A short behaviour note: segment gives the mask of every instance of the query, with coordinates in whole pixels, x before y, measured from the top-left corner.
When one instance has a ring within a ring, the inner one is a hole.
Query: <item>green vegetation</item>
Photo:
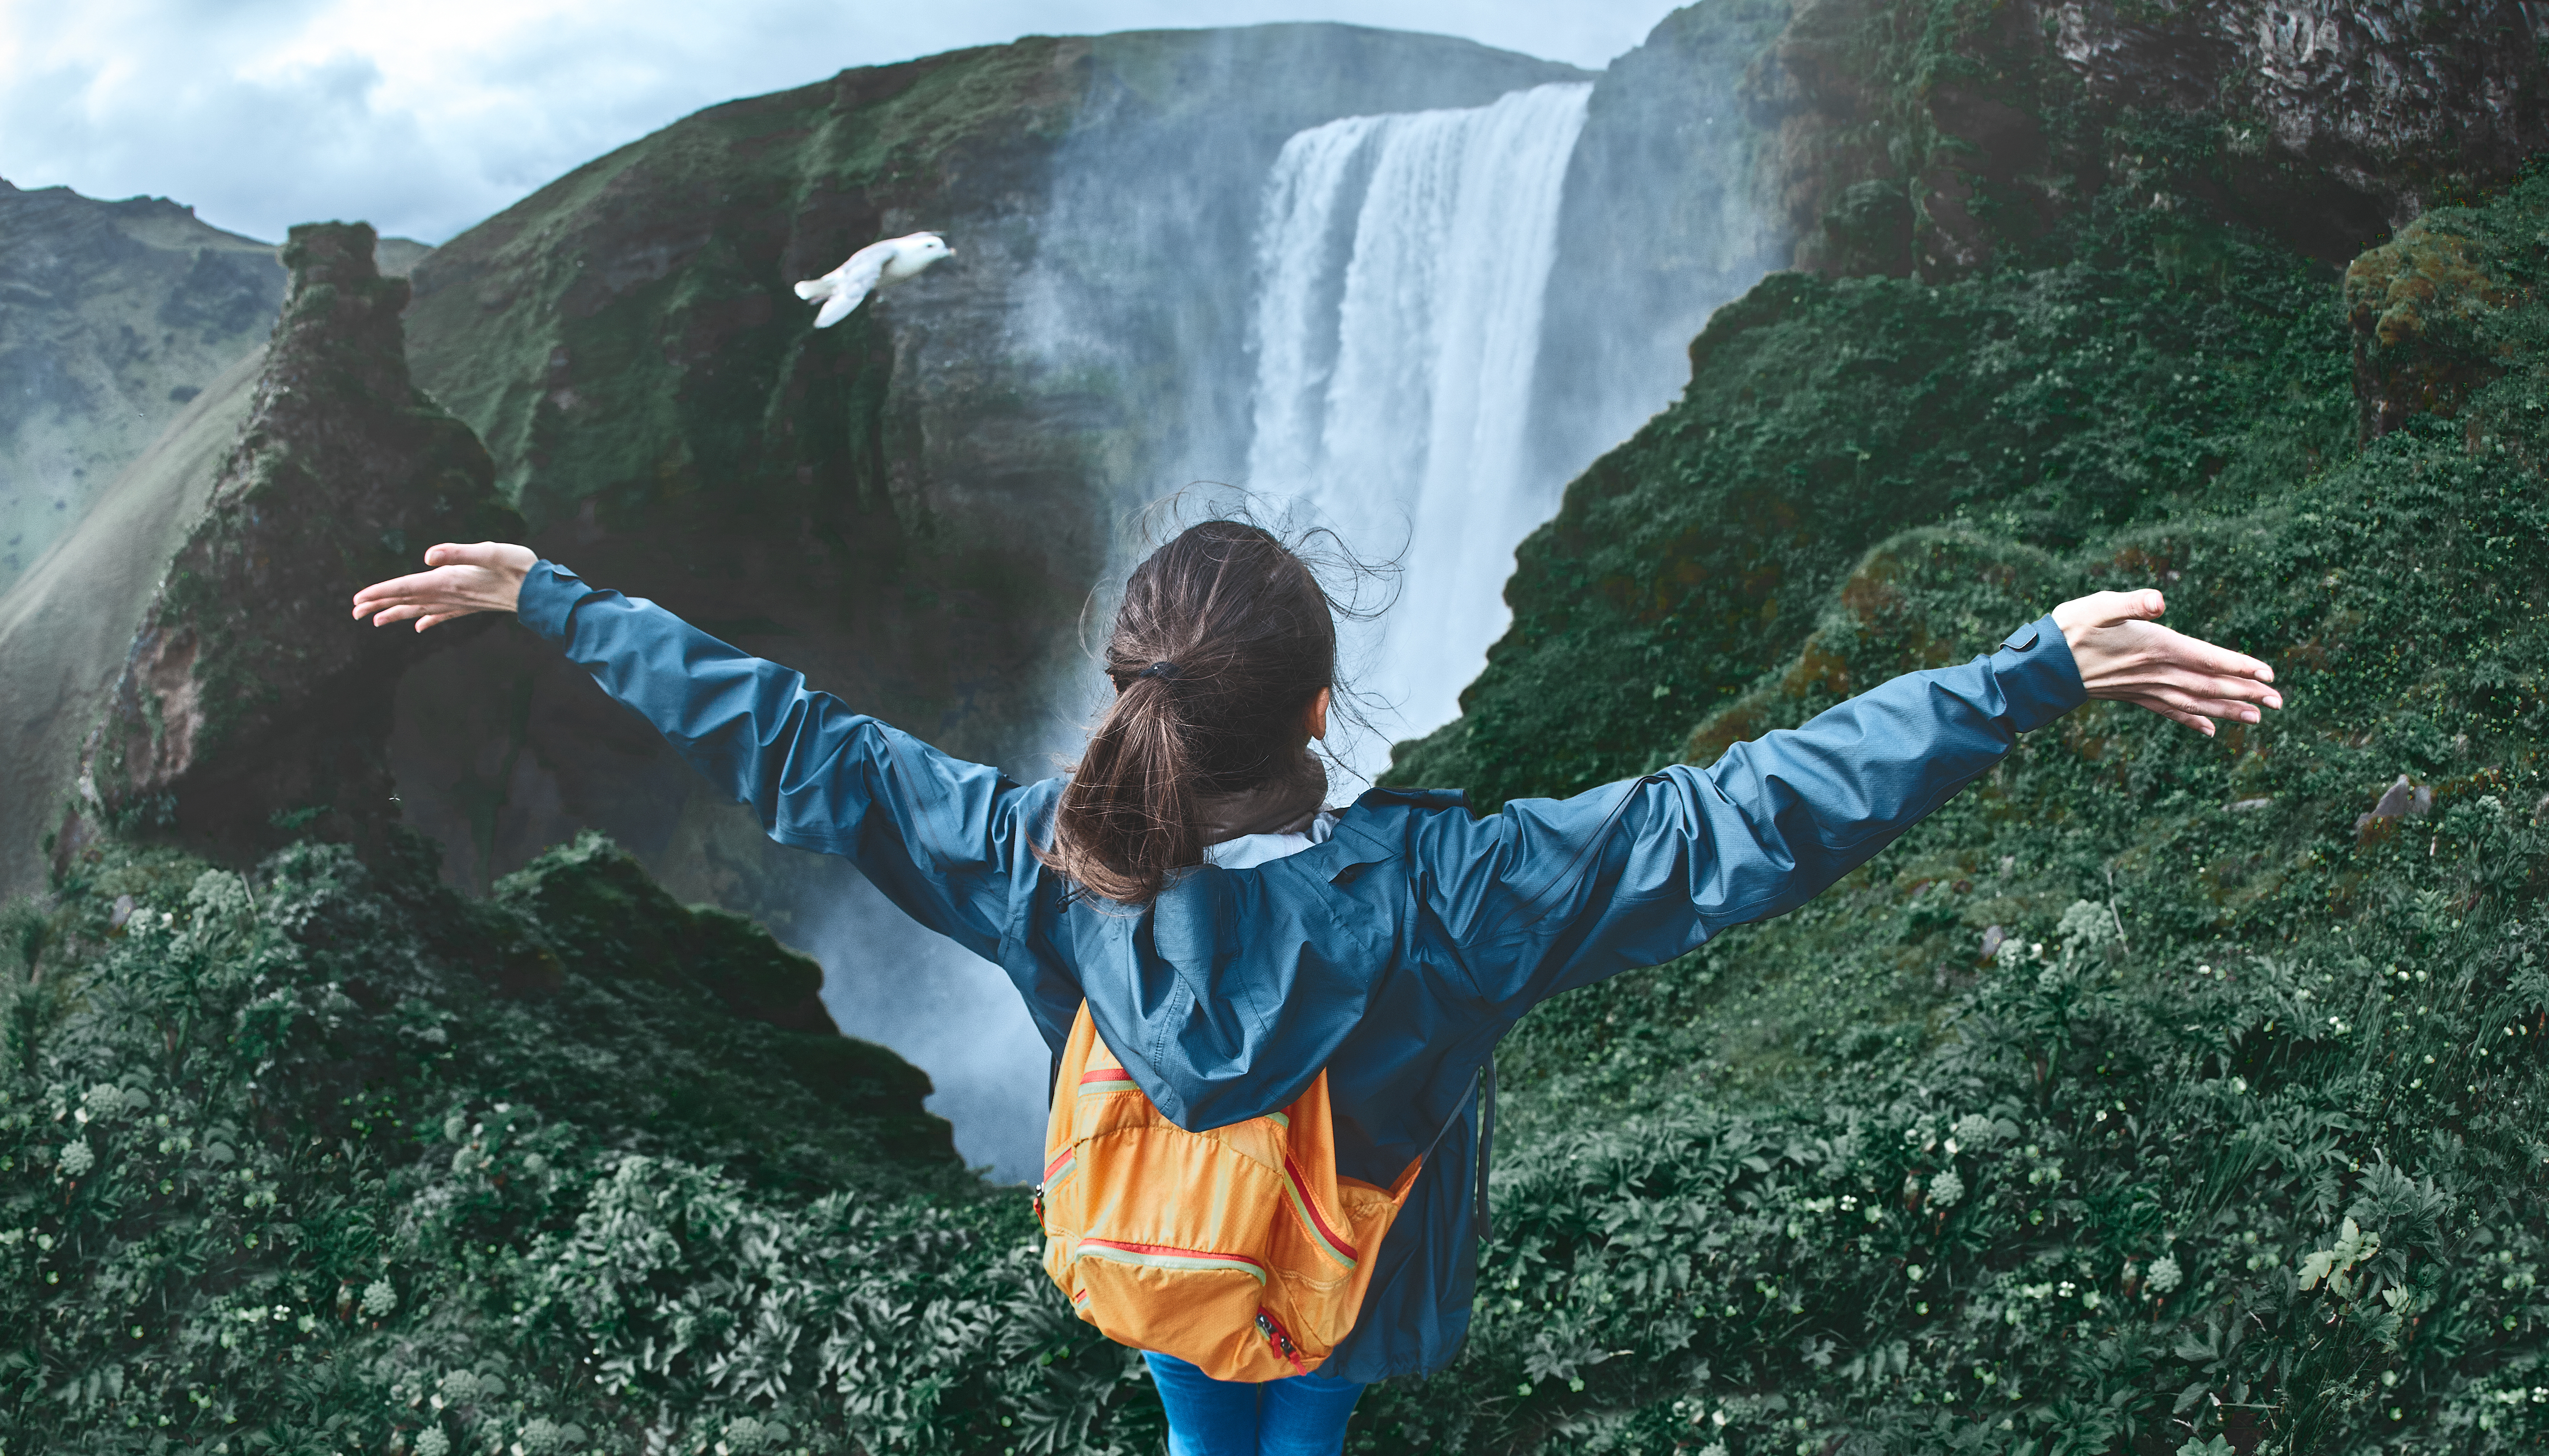
[[[1693,380],[1682,401],[1572,484],[1557,518],[1525,542],[1507,594],[1517,620],[1463,699],[1463,718],[1399,752],[1398,781],[1465,784],[1482,808],[1514,796],[1564,794],[1677,758],[1688,725],[1800,647],[1860,553],[1902,528],[1950,519],[2035,546],[2073,548],[2095,531],[2253,500],[2346,449],[2353,418],[2342,318],[2328,305],[2326,279],[2290,254],[2145,211],[2102,210],[2082,224],[2069,260],[1933,287],[1909,280],[1776,275],[1719,312],[1692,348]]]
[[[941,1121],[920,1111],[927,1079],[886,1049],[802,1024],[820,971],[738,918],[677,906],[619,852],[589,836],[503,881],[493,901],[466,901],[438,885],[423,854],[368,870],[339,846],[290,848],[243,876],[165,851],[114,851],[76,875],[49,916],[17,905],[3,917],[0,1098],[0,1451],[237,1451],[634,1449],[647,1429],[683,1449],[837,1449],[845,1431],[880,1445],[944,1405],[976,1425],[994,1392],[1039,1384],[998,1352],[1069,1320],[1037,1303],[1017,1211],[978,1203]],[[903,1378],[939,1369],[944,1391]]]
[[[2151,220],[2116,215],[2082,230],[2083,257],[1942,287],[1773,279],[1700,342],[1692,397],[1587,477],[1526,553],[1515,627],[1457,727],[1401,759],[1402,778],[1468,762],[1500,793],[1559,790],[1787,725],[1896,672],[1962,659],[2062,597],[2105,587],[2164,586],[2174,624],[2275,661],[2292,706],[2263,725],[2203,740],[2140,712],[2095,704],[2040,735],[1870,866],[1802,911],[1541,1010],[1505,1048],[1513,1114],[1479,1323],[1465,1362],[1427,1388],[1378,1393],[1364,1413],[1370,1449],[1527,1447],[1560,1432],[1583,1450],[2520,1450],[2549,1440],[2549,1309],[2535,1283],[2549,1252],[2549,936],[2538,922],[2549,853],[2543,769],[2549,360],[2537,299],[2549,182],[2534,177],[2482,209],[2438,211],[2352,269],[2343,296],[2248,241],[2166,224],[2187,245],[2151,246]],[[1574,734],[1528,704],[1564,683],[1591,721]],[[1771,643],[1789,666],[1739,684],[1736,664]],[[1677,749],[1669,701],[1715,701]],[[1807,415],[1850,421],[1850,452],[1804,430]],[[2191,246],[2225,260],[2219,271],[2168,269]]]

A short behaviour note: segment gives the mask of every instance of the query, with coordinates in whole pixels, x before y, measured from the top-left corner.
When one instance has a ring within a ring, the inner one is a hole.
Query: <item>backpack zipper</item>
[[[1262,1307],[1256,1318],[1257,1326],[1273,1348],[1300,1374],[1307,1375],[1308,1367],[1302,1360],[1288,1334],[1279,1321]]]

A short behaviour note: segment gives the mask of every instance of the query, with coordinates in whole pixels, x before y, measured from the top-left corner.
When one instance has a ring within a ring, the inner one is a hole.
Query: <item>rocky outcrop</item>
[[[79,857],[102,830],[168,838],[221,859],[244,860],[288,838],[324,837],[370,844],[397,814],[385,753],[393,684],[429,639],[353,622],[346,603],[360,585],[415,567],[416,553],[433,540],[512,535],[520,523],[493,495],[488,457],[468,429],[410,384],[400,320],[408,286],[377,272],[369,227],[328,224],[297,228],[282,254],[292,280],[241,435],[221,466],[206,508],[169,564],[85,756],[82,802],[65,820],[53,849],[57,866]]]
[[[1688,377],[1685,352],[1713,311],[1787,263],[1794,239],[1773,196],[1778,183],[1759,141],[1781,119],[1747,82],[1753,65],[1790,22],[1789,0],[1713,0],[1668,14],[1640,46],[1616,58],[1597,82],[1569,168],[1559,220],[1558,260],[1550,277],[1536,389],[1534,442],[1540,474],[1563,482],[1667,405]]]
[[[2537,245],[2538,216],[2505,204],[2490,209],[2443,208],[2416,220],[2349,265],[2344,277],[2343,302],[2352,336],[2359,436],[2369,441],[2422,413],[2448,419],[2460,416],[2479,393],[2503,376],[2541,323],[2536,277],[2524,259]],[[2472,432],[2473,451],[2484,442]]]

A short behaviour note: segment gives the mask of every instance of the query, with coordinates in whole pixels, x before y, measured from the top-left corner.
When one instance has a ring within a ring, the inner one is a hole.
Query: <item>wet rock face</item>
[[[102,830],[168,838],[221,859],[245,860],[290,838],[324,837],[370,844],[396,813],[384,752],[395,681],[420,651],[439,644],[404,630],[375,630],[348,617],[349,595],[365,583],[417,568],[417,553],[436,540],[500,538],[519,532],[519,520],[493,496],[489,458],[470,431],[410,384],[400,318],[409,286],[376,270],[369,227],[330,224],[296,228],[282,254],[292,278],[246,425],[216,479],[207,510],[177,552],[136,637],[106,715],[85,752],[82,798],[55,839],[56,865],[83,852]]]
[[[2021,0],[1964,29],[1935,25],[1924,9],[1856,0],[1806,0],[1750,81],[1782,111],[1770,148],[1802,265],[1822,271],[1958,276],[2040,233],[2064,213],[2112,185],[2129,188],[2162,213],[2193,205],[2329,262],[2343,262],[2425,209],[2510,179],[2523,156],[2549,143],[2549,70],[2540,58],[2549,13],[2516,0],[2488,0],[2449,8],[2410,3],[2261,3],[2257,0],[2156,7],[2092,0]],[[1875,197],[1872,185],[1900,192],[1900,205]]]
[[[2175,110],[2226,112],[2232,147],[2256,155],[2282,154],[2323,170],[2361,201],[2352,207],[2330,195],[2331,221],[2372,211],[2393,226],[2458,187],[2505,176],[2549,135],[2540,47],[2549,14],[2517,0],[2439,6],[2416,0],[2251,0],[2188,7],[2156,22],[2129,18],[2144,7],[2108,2],[2041,5],[2038,23],[2061,59],[2077,71],[2092,96],[2109,105],[2151,105],[2158,97]]]

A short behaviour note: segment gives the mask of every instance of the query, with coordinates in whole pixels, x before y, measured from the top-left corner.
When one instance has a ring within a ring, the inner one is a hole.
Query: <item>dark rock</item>
[[[823,972],[815,960],[783,947],[758,924],[712,907],[683,905],[649,875],[633,857],[602,836],[588,832],[540,857],[497,884],[493,899],[536,928],[541,945],[505,973],[508,994],[537,998],[557,993],[576,978],[606,987],[639,983],[711,998],[734,1015],[791,1033],[776,1044],[778,1067],[836,1110],[854,1114],[885,1156],[913,1166],[954,1165],[951,1127],[923,1107],[933,1088],[928,1074],[883,1046],[841,1034],[820,999]]]
[[[2404,818],[2423,818],[2430,812],[2433,796],[2431,785],[2413,785],[2407,774],[2403,774],[2381,794],[2374,808],[2354,821],[2357,836],[2368,836]]]
[[[1894,259],[1896,215],[1851,190],[1879,180],[1907,191],[1914,266],[1926,277],[1957,276],[2039,234],[2059,217],[2110,186],[2129,187],[2162,212],[2191,204],[2338,264],[2427,208],[2510,179],[2523,157],[2549,143],[2548,16],[2516,0],[2487,0],[2448,11],[2403,0],[2146,7],[2102,0],[2023,0],[1952,21],[1873,0],[1806,0],[1759,65],[1754,89],[1783,99],[1786,113],[1764,147],[1803,267],[1826,272],[1883,271]],[[1879,226],[1883,247],[1868,250],[1869,226]]]
[[[66,819],[52,852],[59,867],[106,830],[173,840],[217,859],[242,863],[292,838],[322,837],[369,845],[397,814],[385,751],[394,686],[402,670],[438,641],[404,630],[378,630],[349,618],[349,596],[362,585],[418,567],[417,552],[434,541],[516,535],[520,521],[493,496],[489,460],[470,430],[410,384],[399,316],[409,288],[376,272],[369,227],[330,224],[296,228],[283,255],[293,279],[241,437],[222,466],[205,512],[177,552],[132,645],[125,669],[84,758],[83,804]]]
[[[589,832],[545,854],[497,885],[496,900],[527,915],[541,927],[564,968],[602,981],[633,974],[688,983],[709,992],[736,1014],[788,1030],[837,1036],[837,1028],[820,1001],[821,967],[810,958],[782,947],[760,926],[720,910],[686,907],[650,877],[634,858],[602,836]]]

